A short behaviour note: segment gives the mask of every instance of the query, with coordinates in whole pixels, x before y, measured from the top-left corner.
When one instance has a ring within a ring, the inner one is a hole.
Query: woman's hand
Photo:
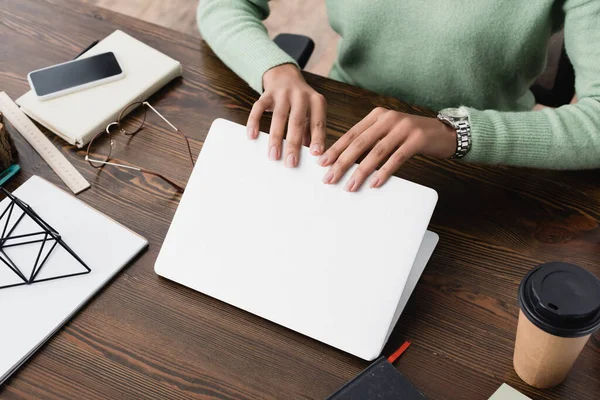
[[[352,192],[357,191],[369,176],[383,162],[382,167],[374,174],[369,183],[370,187],[377,188],[384,184],[387,180],[402,164],[415,155],[422,154],[437,158],[448,159],[455,153],[457,146],[457,134],[455,130],[435,118],[429,118],[406,114],[381,108],[376,108],[338,140],[317,162],[322,166],[331,166],[322,181],[327,184],[335,184],[363,153],[369,152],[345,185],[345,190]]]
[[[285,150],[283,154],[285,166],[294,168],[298,165],[300,149],[303,143],[307,145],[310,143],[310,152],[314,155],[321,155],[324,150],[325,138],[326,110],[327,106],[324,97],[311,88],[305,81],[299,69],[294,64],[285,64],[268,70],[263,77],[264,93],[253,106],[247,124],[248,139],[254,139],[258,137],[260,119],[265,111],[273,111],[269,135],[268,156],[270,160],[279,160],[282,155],[282,144],[286,122],[288,122],[288,127]]]

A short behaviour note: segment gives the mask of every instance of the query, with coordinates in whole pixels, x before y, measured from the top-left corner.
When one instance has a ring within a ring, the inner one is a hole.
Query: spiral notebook
[[[10,208],[0,219],[2,238],[0,245],[0,384],[5,380],[58,330],[117,273],[148,245],[145,239],[90,207],[78,199],[39,177],[33,176],[11,194],[25,203],[42,222],[32,221],[25,216],[13,233],[9,233],[15,223],[8,221],[20,218],[19,207]],[[68,248],[57,246],[52,249],[49,243],[32,240],[40,236],[29,236],[41,230],[55,232]],[[7,197],[0,204],[0,213],[4,212],[12,201]],[[23,246],[8,246],[7,237],[22,241]],[[36,270],[42,259],[46,260],[40,270]],[[28,284],[23,284],[23,277],[28,279],[33,277]]]

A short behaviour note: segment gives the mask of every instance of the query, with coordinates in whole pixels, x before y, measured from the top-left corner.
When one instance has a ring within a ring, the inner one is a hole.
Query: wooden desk
[[[78,198],[150,239],[150,249],[118,276],[0,388],[0,398],[159,399],[215,398],[238,399],[322,399],[365,367],[368,363],[157,276],[152,268],[180,198],[158,180],[126,170],[110,168],[98,173],[83,160],[84,152],[50,136],[93,186]],[[404,166],[398,175],[437,189],[440,200],[430,228],[440,234],[440,243],[385,350],[387,355],[408,337],[414,344],[397,363],[397,368],[431,399],[486,399],[505,381],[533,398],[566,399],[597,399],[600,392],[600,336],[597,332],[588,343],[567,381],[555,390],[537,391],[522,383],[511,368],[517,312],[516,295],[519,280],[529,269],[543,261],[567,260],[585,267],[600,277],[600,191],[597,172],[545,172],[477,166],[420,158]],[[193,151],[197,155],[213,118],[223,117],[243,124],[257,95],[219,61],[207,46],[197,39],[75,1],[0,0],[0,87],[14,99],[27,90],[27,72],[70,59],[92,42],[120,28],[183,63],[183,79],[177,80],[150,99],[155,106],[193,139]],[[376,106],[428,114],[403,102],[309,74],[307,81],[325,95],[329,104],[328,131],[332,142]],[[151,128],[138,135],[120,159],[156,169],[184,184],[190,173],[183,149],[177,146],[160,120],[150,116]],[[24,140],[16,135],[23,172],[8,185],[12,190],[34,173],[65,187]]]

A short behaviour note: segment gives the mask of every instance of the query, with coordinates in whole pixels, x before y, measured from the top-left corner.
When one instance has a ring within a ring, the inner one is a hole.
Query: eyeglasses
[[[105,131],[99,133],[92,138],[88,145],[85,159],[94,168],[100,169],[107,165],[130,169],[155,176],[165,181],[179,191],[183,192],[184,188],[157,172],[134,166],[110,162],[114,142],[112,136],[116,132],[120,132],[127,136],[134,136],[141,130],[145,122],[147,109],[151,110],[155,113],[173,129],[185,142],[192,167],[195,163],[193,158],[189,141],[187,137],[152,106],[147,101],[131,103],[122,110],[117,121],[107,125]],[[100,140],[98,139],[106,133],[108,136],[108,140]]]

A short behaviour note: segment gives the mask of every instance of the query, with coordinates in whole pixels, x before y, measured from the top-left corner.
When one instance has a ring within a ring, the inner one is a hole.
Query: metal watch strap
[[[454,123],[457,134],[457,147],[456,151],[451,159],[461,158],[465,156],[470,149],[471,141],[471,135],[470,126],[467,121],[458,121]]]

